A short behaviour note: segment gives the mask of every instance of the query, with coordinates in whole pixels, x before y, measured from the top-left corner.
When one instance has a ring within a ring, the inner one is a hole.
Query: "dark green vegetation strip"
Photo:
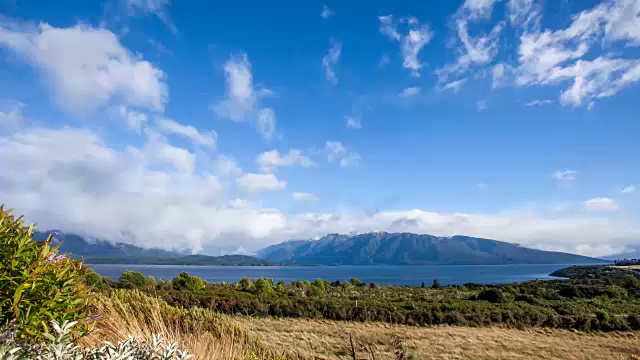
[[[183,273],[172,281],[156,281],[139,273],[126,272],[117,283],[93,273],[87,280],[101,291],[108,291],[112,288],[135,288],[162,298],[169,304],[188,308],[197,306],[216,310],[223,313],[256,316],[315,318],[352,321],[374,321],[425,326],[444,324],[470,326],[503,325],[522,328],[529,327],[544,327],[607,331],[640,329],[640,280],[636,272],[605,267],[575,267],[570,270],[556,272],[557,276],[571,275],[571,280],[530,281],[506,285],[488,285],[470,284],[442,287],[436,282],[429,287],[378,286],[374,283],[365,284],[356,279],[349,282],[329,282],[318,279],[314,282],[298,281],[287,284],[280,282],[276,284],[270,279],[260,279],[253,282],[245,279],[233,284],[206,284],[196,277]]]

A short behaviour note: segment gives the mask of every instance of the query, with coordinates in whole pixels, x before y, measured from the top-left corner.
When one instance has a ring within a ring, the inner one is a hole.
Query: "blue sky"
[[[488,237],[537,247],[599,256],[624,252],[640,243],[638,191],[640,184],[640,129],[638,100],[640,76],[640,0],[571,1],[495,0],[439,1],[278,2],[246,1],[226,2],[150,0],[68,1],[55,3],[11,1],[0,3],[0,169],[0,200],[45,228],[57,228],[116,241],[216,253],[241,248],[251,251],[276,242],[334,232],[385,230],[451,235],[460,234]]]

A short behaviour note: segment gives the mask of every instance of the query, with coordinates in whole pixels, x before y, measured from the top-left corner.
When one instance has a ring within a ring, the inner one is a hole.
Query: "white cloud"
[[[322,64],[324,69],[325,75],[326,80],[335,85],[338,81],[334,68],[338,62],[341,55],[342,46],[341,42],[331,38],[331,46],[328,51],[328,52],[322,59]]]
[[[258,111],[257,124],[257,128],[258,132],[264,139],[268,140],[272,139],[276,132],[276,116],[274,110],[270,108],[265,108]]]
[[[212,106],[219,117],[235,121],[243,121],[254,112],[254,108],[257,102],[258,98],[253,86],[253,77],[251,69],[251,64],[246,54],[240,54],[231,56],[224,65],[224,70],[226,81],[226,98]]]
[[[217,176],[228,178],[229,177],[236,177],[240,176],[243,172],[239,165],[237,163],[235,159],[229,156],[225,155],[219,155],[215,160],[213,164],[213,168],[214,172]]]
[[[416,17],[411,17],[401,18],[398,23],[395,23],[392,15],[379,16],[380,26],[380,32],[392,40],[399,41],[400,43],[401,54],[403,59],[403,67],[411,71],[411,74],[416,77],[420,77],[420,70],[423,66],[418,57],[421,50],[430,42],[434,35],[429,26],[424,24],[422,26]],[[398,26],[406,24],[406,33],[402,34],[398,31]]]
[[[150,129],[145,129],[145,134],[147,138],[147,143],[141,152],[133,148],[131,151],[149,160],[167,164],[173,166],[176,170],[188,173],[191,173],[195,170],[196,156],[186,149],[169,144],[163,136]]]
[[[584,202],[585,210],[590,211],[608,211],[617,210],[618,206],[614,199],[601,197],[599,198],[593,198],[588,200]]]
[[[81,25],[65,28],[57,28],[44,23],[36,27],[21,25],[6,26],[0,22],[0,47],[11,49],[23,59],[41,71],[46,84],[50,87],[52,98],[60,108],[80,116],[86,116],[98,108],[114,103],[162,112],[169,97],[164,73],[153,65],[128,51],[119,41],[115,34],[106,29]]]
[[[554,102],[553,100],[545,99],[544,100],[534,99],[524,105],[528,107],[535,106],[539,106],[552,104]]]
[[[359,117],[355,116],[347,116],[349,115],[345,116],[346,123],[346,127],[348,128],[355,129],[361,129],[362,127],[361,121]]]
[[[131,15],[146,14],[152,14],[157,16],[163,23],[169,27],[172,32],[177,33],[177,29],[171,18],[168,13],[167,9],[170,3],[170,0],[125,0],[126,4],[128,5],[129,11]]]
[[[316,195],[311,193],[301,192],[293,192],[292,194],[292,198],[297,201],[306,201],[304,202],[313,201],[317,201],[321,199]]]
[[[457,35],[457,39],[461,45],[457,47],[458,56],[455,62],[446,65],[440,68],[436,69],[435,73],[438,78],[438,83],[437,87],[441,88],[457,78],[465,77],[470,69],[473,67],[485,66],[493,62],[498,53],[499,36],[504,26],[504,22],[501,21],[496,24],[489,33],[474,37],[469,34],[469,25],[482,19],[490,18],[493,7],[496,1],[486,0],[468,0],[463,4],[454,17],[456,25]],[[494,85],[496,77],[502,78],[505,74],[506,68],[499,68],[494,68]]]
[[[361,159],[361,157],[358,153],[351,150],[344,146],[341,142],[335,141],[327,141],[325,145],[325,152],[327,156],[328,161],[331,162],[338,161],[342,168],[346,168],[352,166],[358,165]]]
[[[264,172],[271,172],[275,170],[279,167],[299,166],[305,168],[312,167],[316,165],[311,159],[304,155],[303,151],[299,149],[291,149],[286,153],[282,154],[277,150],[265,152],[257,156],[256,162],[260,170]]]
[[[494,213],[446,213],[416,209],[370,212],[353,209],[322,213],[288,214],[277,209],[263,208],[244,200],[226,201],[223,187],[217,177],[196,171],[190,173],[160,168],[153,158],[146,156],[145,148],[116,150],[105,145],[98,135],[88,130],[67,128],[58,130],[44,129],[29,129],[0,139],[0,199],[9,207],[26,216],[27,221],[37,223],[40,229],[61,229],[83,235],[145,246],[201,251],[206,248],[227,245],[253,250],[287,239],[302,239],[333,232],[365,232],[373,229],[441,235],[463,234],[513,242],[532,247],[581,253],[596,256],[613,254],[628,244],[628,239],[640,239],[640,231],[634,223],[623,218],[616,219],[613,212],[604,217],[598,212],[580,212],[555,216],[546,211],[517,210]],[[249,192],[261,189],[284,189],[287,185],[272,174],[252,174],[241,181],[244,190]],[[345,153],[344,146],[333,146],[339,155]]]
[[[501,63],[497,63],[499,64],[494,65],[491,72],[492,74],[492,88],[494,89],[505,86],[511,82],[513,77],[514,69],[511,65]]]
[[[206,133],[201,132],[194,127],[189,125],[185,125],[173,120],[161,117],[156,117],[156,124],[161,131],[166,134],[173,134],[185,137],[192,141],[195,145],[200,145],[215,149],[217,140],[217,135],[215,131],[211,131]]]
[[[21,126],[24,120],[23,111],[25,107],[24,103],[17,101],[0,101],[0,129],[15,129]]]
[[[121,106],[111,107],[110,112],[112,117],[124,120],[129,128],[136,131],[136,132],[141,133],[142,129],[148,122],[149,116],[145,113],[133,110],[123,105],[119,105]]]
[[[477,112],[481,112],[487,109],[488,107],[488,105],[486,101],[484,100],[478,100],[476,103],[476,108]]]
[[[409,97],[417,95],[419,95],[421,91],[422,90],[418,87],[410,87],[403,89],[403,91],[398,95],[401,97]]]
[[[327,19],[333,15],[334,15],[334,11],[327,6],[328,5],[323,4],[322,10],[320,16],[325,19]]]
[[[540,18],[539,13],[539,5],[533,0],[509,0],[507,4],[507,10],[509,19],[512,26],[521,27],[527,29],[531,27],[538,27]]]
[[[268,191],[277,191],[285,189],[288,181],[280,180],[272,173],[262,174],[248,173],[238,177],[236,180],[236,184],[240,190],[249,193],[254,193]]]
[[[559,181],[572,181],[576,180],[578,172],[575,170],[566,169],[568,170],[559,170],[555,171],[552,175],[553,178]]]
[[[620,42],[630,46],[640,45],[640,31],[635,30],[640,22],[640,0],[608,0],[575,15],[568,27],[553,31],[536,29],[525,32],[520,38],[518,74],[515,85],[522,86],[538,85],[543,86],[568,84],[567,88],[561,93],[559,101],[561,105],[582,106],[592,108],[596,100],[612,96],[632,84],[640,81],[640,61],[635,56],[627,57],[618,57],[620,52],[609,52],[611,42]],[[604,50],[594,57],[596,46],[600,46]]]
[[[440,91],[448,90],[452,90],[454,92],[452,93],[457,93],[463,85],[467,82],[468,78],[462,78],[464,79],[455,80],[444,85],[440,87]]]
[[[636,190],[636,186],[634,185],[630,185],[626,187],[622,189],[621,188],[621,193],[626,194],[634,193]]]

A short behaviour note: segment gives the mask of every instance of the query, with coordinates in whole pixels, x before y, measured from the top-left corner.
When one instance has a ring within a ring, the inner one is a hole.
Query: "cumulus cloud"
[[[106,29],[81,24],[71,27],[59,28],[43,23],[35,27],[22,24],[9,24],[0,22],[0,46],[12,50],[22,59],[40,71],[46,84],[50,88],[52,100],[62,109],[79,116],[87,116],[98,108],[112,104],[131,106],[154,111],[163,111],[168,98],[168,93],[164,72],[148,62],[133,54],[121,44],[116,35]]]
[[[421,90],[419,87],[410,87],[403,89],[403,91],[398,95],[401,97],[408,97],[415,96],[420,94]]]
[[[325,77],[327,81],[334,85],[338,83],[338,80],[334,69],[338,62],[341,55],[342,47],[342,43],[334,39],[331,39],[331,45],[329,49],[327,54],[322,58],[322,63],[325,74]]]
[[[334,15],[334,11],[327,6],[328,5],[323,4],[322,9],[320,16],[325,19],[327,19],[333,15]]]
[[[254,173],[248,173],[238,177],[236,180],[236,184],[240,190],[249,193],[254,193],[268,191],[277,191],[285,189],[287,185],[287,181],[278,179],[275,174],[271,173],[262,174]]]
[[[599,212],[578,213],[553,216],[547,212],[511,211],[496,213],[445,213],[416,209],[412,210],[367,212],[351,209],[322,213],[289,214],[240,199],[225,201],[225,189],[216,176],[200,171],[185,172],[173,167],[163,168],[164,161],[151,156],[155,149],[135,148],[116,150],[106,145],[96,133],[80,129],[38,129],[25,130],[0,138],[0,197],[5,204],[38,224],[40,229],[58,229],[113,241],[121,241],[149,247],[198,251],[216,246],[240,246],[252,250],[287,239],[307,238],[332,232],[365,232],[373,229],[445,235],[461,234],[504,240],[538,248],[575,252],[599,256],[613,253],[626,245],[620,239],[640,239],[640,230],[624,218],[616,219]],[[239,178],[238,186],[248,193],[284,189],[287,183],[276,178],[274,174],[248,174]],[[345,147],[333,144],[337,159],[346,152]],[[241,170],[231,170],[236,175]]]
[[[558,181],[564,182],[571,181],[575,181],[577,177],[578,172],[575,170],[568,169],[566,170],[557,170],[552,174],[552,178],[553,178]]]
[[[311,193],[301,192],[293,192],[292,194],[292,198],[297,201],[305,202],[316,201],[320,200],[320,198],[316,195]]]
[[[277,150],[265,152],[257,156],[256,161],[259,169],[264,172],[270,172],[274,171],[279,167],[284,167],[299,166],[304,168],[308,168],[316,165],[314,161],[307,157],[301,149],[291,149],[287,152],[282,154]]]
[[[413,17],[409,17],[401,18],[397,23],[394,19],[392,15],[379,16],[380,26],[380,32],[392,40],[399,41],[400,43],[401,54],[403,59],[403,67],[409,70],[414,77],[420,77],[420,71],[423,66],[422,62],[418,58],[421,51],[432,39],[434,35],[429,26],[425,24],[421,24],[417,18]],[[402,34],[399,30],[400,26],[406,27]]]
[[[185,125],[173,120],[161,117],[157,117],[156,122],[159,129],[166,134],[173,134],[187,138],[197,145],[200,145],[215,149],[217,139],[217,135],[215,131],[212,131],[204,133],[189,125]]]
[[[598,198],[593,198],[588,200],[584,202],[585,210],[590,211],[608,211],[617,210],[618,206],[614,199],[608,198],[600,197]]]

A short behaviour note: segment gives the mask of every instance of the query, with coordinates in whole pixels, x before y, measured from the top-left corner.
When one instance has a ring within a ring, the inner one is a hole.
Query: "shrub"
[[[85,334],[89,329],[88,319],[90,315],[89,306],[91,295],[84,282],[85,268],[81,263],[58,254],[57,247],[51,247],[51,235],[43,242],[33,242],[34,226],[26,227],[22,218],[16,218],[0,206],[0,327],[4,327],[11,323],[15,324],[18,337],[25,337],[34,341],[43,337],[49,330],[50,321],[67,322],[74,322],[73,330]]]
[[[195,291],[202,290],[205,286],[204,282],[200,278],[196,276],[190,276],[187,272],[182,272],[178,276],[174,278],[172,282],[173,284],[173,288],[177,290],[182,290]]]
[[[482,300],[487,301],[491,303],[499,303],[503,302],[504,298],[503,294],[500,290],[496,289],[488,289],[481,291],[477,296],[477,300]]]
[[[439,280],[436,279],[435,278],[431,287],[434,289],[438,289],[442,287],[441,286]]]
[[[326,289],[326,285],[325,282],[321,279],[319,278],[315,280],[313,284],[314,286],[323,291],[327,290]]]
[[[377,284],[375,282],[371,282],[369,286],[371,286],[369,287],[373,289],[377,288]]]
[[[126,270],[120,275],[119,282],[122,287],[129,289],[142,289],[151,290],[155,288],[156,282],[153,276],[145,277],[143,273]]]
[[[261,296],[265,296],[271,294],[273,291],[273,286],[270,278],[269,280],[266,279],[261,277],[254,282],[254,286],[257,294]]]
[[[251,282],[247,277],[243,277],[238,283],[239,285],[242,290],[247,291],[249,290],[251,286]]]
[[[351,278],[350,283],[354,286],[359,287],[364,285],[362,281],[356,278]]]

